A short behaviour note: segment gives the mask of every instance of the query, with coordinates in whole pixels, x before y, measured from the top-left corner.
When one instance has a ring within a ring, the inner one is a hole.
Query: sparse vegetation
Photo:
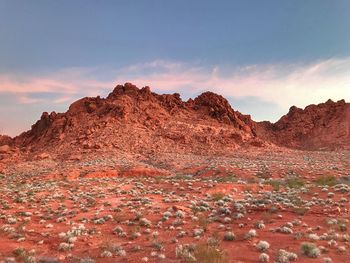
[[[320,256],[321,252],[319,248],[314,244],[312,243],[305,242],[301,244],[301,250],[303,254],[307,256],[312,258],[316,258]]]
[[[227,241],[231,241],[235,240],[235,234],[233,232],[229,231],[227,232],[225,232],[224,236],[224,240]]]
[[[296,188],[298,189],[304,186],[304,181],[299,178],[295,177],[296,178],[290,178],[286,180],[286,185],[290,188]]]
[[[228,263],[229,261],[227,254],[219,249],[218,247],[209,246],[208,244],[200,244],[193,247],[191,252],[184,251],[178,253],[179,257],[183,259],[186,262],[193,262],[212,263]]]
[[[212,193],[212,197],[214,201],[218,201],[224,198],[225,194],[221,192],[214,192],[216,193]]]
[[[333,186],[337,184],[337,180],[336,177],[329,175],[321,175],[323,176],[319,176],[314,182],[316,185],[323,186]]]
[[[271,185],[274,191],[279,191],[281,187],[281,182],[276,180],[270,180],[266,182],[267,184]]]
[[[239,257],[226,247],[238,245],[243,253],[255,253],[257,261],[282,263],[295,261],[298,257],[293,251],[301,250],[304,259],[318,257],[325,262],[329,262],[328,256],[334,262],[343,262],[348,255],[350,239],[348,232],[349,188],[346,184],[326,185],[315,186],[315,181],[318,177],[299,177],[296,172],[282,173],[284,177],[273,174],[273,179],[254,178],[254,174],[261,165],[254,165],[254,172],[248,178],[236,176],[234,182],[229,179],[219,180],[218,176],[174,176],[154,178],[145,176],[137,177],[111,177],[89,178],[88,173],[72,181],[68,180],[33,180],[25,184],[12,183],[15,177],[5,177],[1,179],[0,222],[1,239],[18,244],[18,249],[5,256],[14,258],[18,262],[38,262],[49,246],[55,248],[58,260],[63,259],[70,262],[118,261],[128,259],[136,259],[140,262],[228,262]],[[289,245],[288,251],[281,249],[274,239],[280,237],[282,232]],[[331,216],[325,220],[313,220],[315,215],[323,211]],[[81,246],[99,247],[83,254]],[[170,247],[176,247],[176,257]],[[182,242],[191,242],[187,246]]]

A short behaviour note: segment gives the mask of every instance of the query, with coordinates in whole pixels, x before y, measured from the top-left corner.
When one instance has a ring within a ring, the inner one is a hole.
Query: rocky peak
[[[194,104],[194,108],[198,110],[204,110],[212,117],[227,123],[234,123],[236,120],[236,116],[234,111],[226,99],[220,95],[216,94],[212,92],[205,92],[195,98],[193,104]]]
[[[212,92],[207,91],[203,93],[194,99],[193,103],[193,107],[197,110],[201,110],[206,112],[211,117],[227,124],[233,125],[235,127],[246,132],[252,133],[255,137],[255,130],[253,122],[251,120],[249,115],[244,115],[238,112],[234,111],[227,100],[222,96]]]
[[[324,103],[316,105],[313,104],[308,106],[303,109],[292,106],[287,114],[281,117],[277,122],[273,124],[266,122],[259,123],[259,134],[268,140],[272,140],[274,143],[288,147],[306,149],[321,149],[325,148],[330,149],[348,147],[350,146],[350,104],[342,100],[336,102],[329,100]]]
[[[128,82],[123,85],[117,85],[111,93],[107,96],[107,100],[111,100],[119,98],[121,96],[125,96],[135,97],[133,98],[141,97],[150,98],[152,95],[152,93],[149,86],[146,86],[140,89],[135,85],[131,83]]]

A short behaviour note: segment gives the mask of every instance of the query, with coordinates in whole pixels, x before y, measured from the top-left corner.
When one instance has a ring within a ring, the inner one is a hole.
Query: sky
[[[73,101],[86,96],[106,96],[118,84],[132,82],[140,87],[149,86],[157,93],[180,93],[184,100],[209,90],[225,96],[233,108],[245,114],[251,114],[253,119],[276,121],[293,105],[300,107],[324,102],[328,99],[350,101],[350,0],[295,0],[291,1],[271,0],[226,0],[217,1],[195,0],[112,0],[96,1],[86,0],[0,0],[0,133],[14,136],[29,129],[44,111],[64,112]]]

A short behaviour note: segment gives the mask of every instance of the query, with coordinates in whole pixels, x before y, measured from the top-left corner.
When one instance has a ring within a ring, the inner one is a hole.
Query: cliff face
[[[350,148],[350,104],[342,100],[335,102],[328,100],[327,102],[316,105],[310,105],[303,109],[292,106],[287,114],[283,116],[280,120],[273,124],[268,122],[263,122],[257,123],[258,136],[263,139],[268,140],[276,144],[287,147],[308,150],[327,149]]]

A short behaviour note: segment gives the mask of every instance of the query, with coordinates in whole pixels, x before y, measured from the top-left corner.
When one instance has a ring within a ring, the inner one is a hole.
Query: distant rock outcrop
[[[335,102],[328,100],[327,102],[316,105],[310,105],[303,109],[292,106],[287,114],[283,116],[280,120],[273,124],[269,122],[262,122],[258,123],[258,136],[263,139],[268,140],[278,145],[293,148],[308,150],[319,150],[326,149],[330,150],[335,149],[350,148],[350,104],[342,100]]]

